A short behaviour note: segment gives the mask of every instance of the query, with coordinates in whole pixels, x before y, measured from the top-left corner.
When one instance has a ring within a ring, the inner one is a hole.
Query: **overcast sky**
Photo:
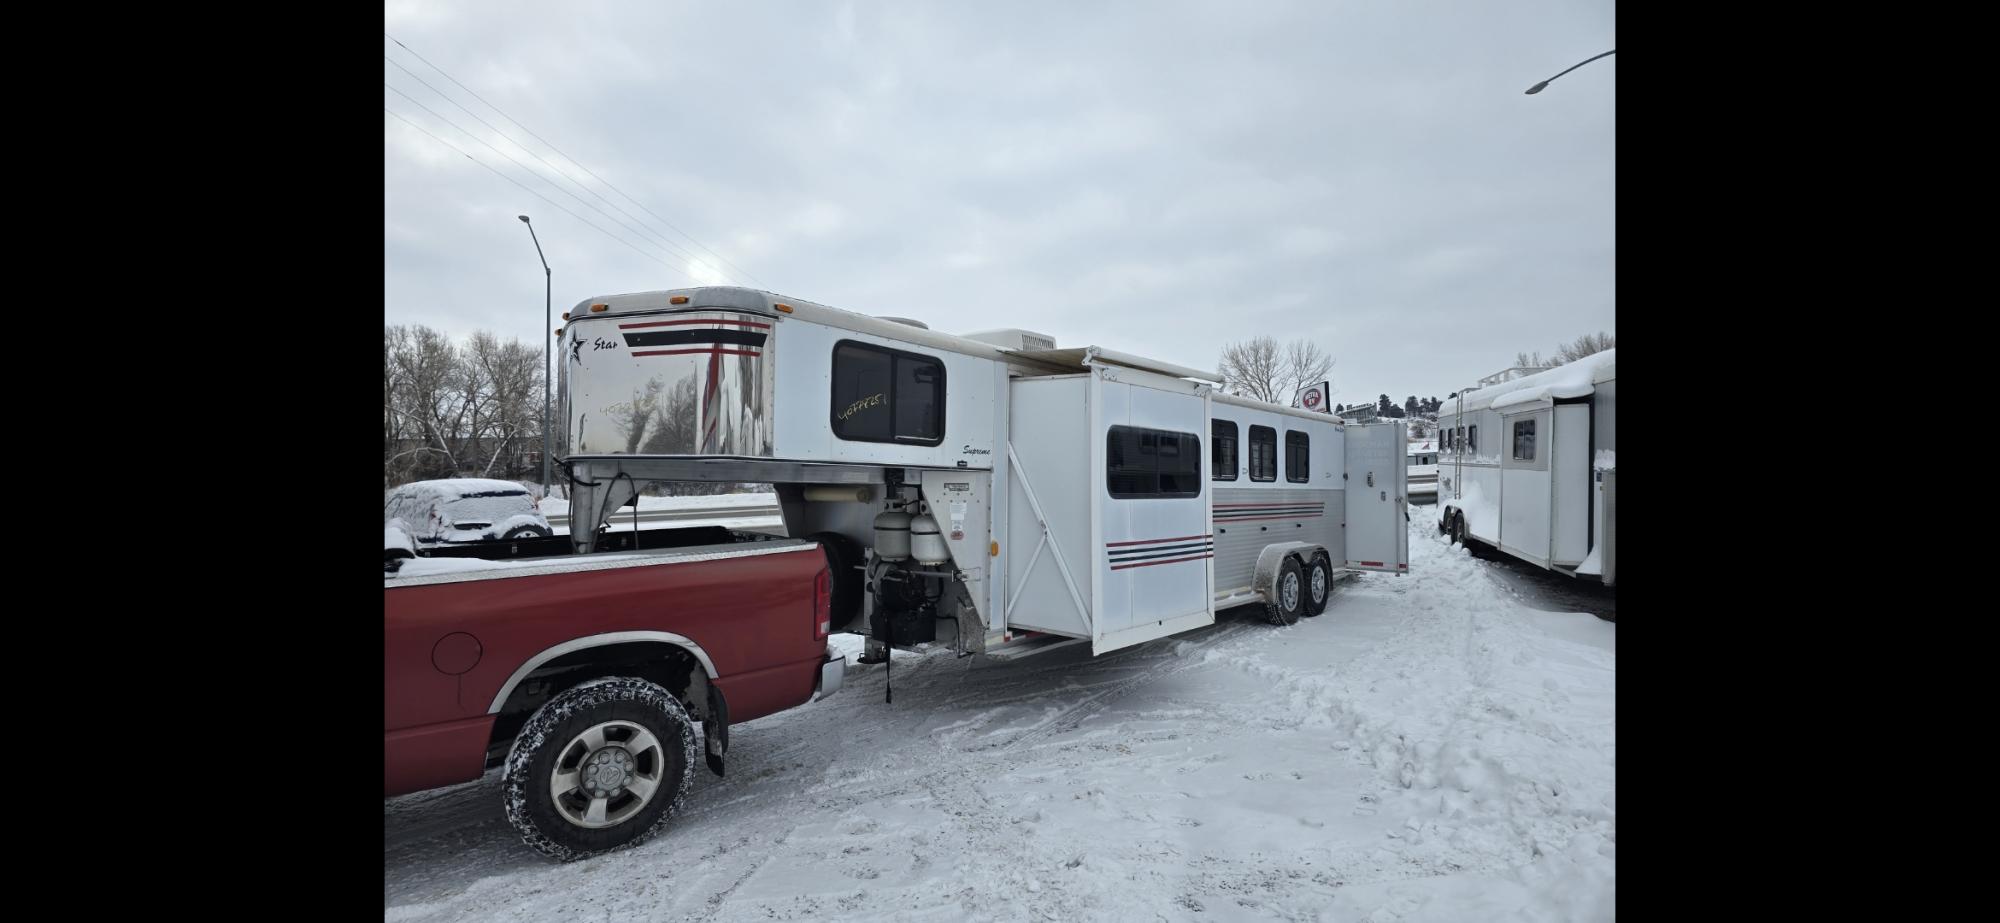
[[[1530,97],[1527,86],[1615,45],[1614,5],[1606,0],[1221,2],[925,2],[467,3],[387,2],[384,30],[525,127],[524,131],[385,36],[384,95],[383,105],[639,249],[614,240],[385,112],[385,321],[540,342],[543,277],[527,232],[514,215],[530,214],[553,269],[556,314],[591,296],[730,281],[868,314],[910,316],[948,333],[1014,326],[1052,334],[1061,346],[1097,345],[1212,370],[1222,343],[1264,334],[1309,338],[1334,355],[1335,401],[1444,395],[1539,349],[1614,326],[1614,56],[1590,63]],[[596,191],[586,193],[419,82],[421,78]],[[576,194],[581,202],[411,102],[412,98]]]

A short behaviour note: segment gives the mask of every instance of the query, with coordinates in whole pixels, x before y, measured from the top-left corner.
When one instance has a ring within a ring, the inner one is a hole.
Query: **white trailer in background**
[[[1479,542],[1544,568],[1613,585],[1615,581],[1615,350],[1607,350],[1559,367],[1451,396],[1440,406],[1439,527],[1458,541]]]
[[[1320,613],[1332,580],[1356,570],[1408,573],[1403,424],[1349,425],[1332,416],[1218,394],[1215,375],[1097,347],[1061,349],[1047,336],[1012,329],[954,337],[902,319],[872,317],[741,287],[707,287],[601,297],[583,302],[565,317],[562,394],[574,544],[587,553],[607,517],[650,480],[710,480],[772,483],[790,535],[821,539],[836,567],[833,628],[868,634],[871,659],[883,649],[948,643],[956,652],[1011,655],[1079,642],[1099,654],[1212,623],[1219,608],[1261,602],[1276,623]]]
[[[1408,490],[1412,497],[1423,498],[1434,498],[1437,492],[1439,455],[1437,439],[1424,439],[1411,442],[1406,450]]]

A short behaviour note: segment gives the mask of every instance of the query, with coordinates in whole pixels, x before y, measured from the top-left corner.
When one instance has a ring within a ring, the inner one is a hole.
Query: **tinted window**
[[[1517,460],[1535,460],[1535,420],[1516,421],[1513,425],[1513,458]]]
[[[1107,487],[1113,498],[1126,499],[1199,496],[1200,442],[1196,434],[1114,425],[1107,433]]]
[[[833,350],[831,425],[836,437],[851,441],[898,442],[938,445],[943,439],[944,369],[938,359],[843,340]]]
[[[1475,424],[1466,429],[1466,444],[1465,451],[1476,453],[1477,449],[1477,428]]]
[[[1212,480],[1232,481],[1237,479],[1238,452],[1237,447],[1239,430],[1235,421],[1211,420]]]
[[[1286,431],[1286,481],[1296,483],[1307,483],[1310,479],[1309,448],[1309,437],[1306,433],[1295,431]]]
[[[895,420],[895,435],[900,438],[934,444],[942,439],[942,390],[943,370],[940,363],[915,357],[898,357],[895,363],[896,385],[892,401]]]
[[[1276,458],[1277,454],[1276,433],[1272,427],[1251,425],[1248,432],[1249,450],[1249,473],[1251,481],[1274,481],[1276,477]]]

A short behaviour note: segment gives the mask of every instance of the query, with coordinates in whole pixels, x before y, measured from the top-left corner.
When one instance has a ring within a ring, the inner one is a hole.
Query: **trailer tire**
[[[1451,544],[1465,544],[1465,527],[1462,515],[1455,510],[1449,517],[1449,540]]]
[[[1268,621],[1275,625],[1285,626],[1296,623],[1304,611],[1307,596],[1302,569],[1296,557],[1286,557],[1281,564],[1271,589],[1272,598],[1266,605],[1266,616]]]
[[[1305,601],[1303,615],[1307,617],[1316,617],[1325,611],[1330,596],[1332,580],[1332,571],[1329,560],[1323,551],[1314,555],[1304,572]]]
[[[830,632],[842,632],[860,613],[865,575],[858,569],[863,560],[862,550],[858,543],[837,533],[821,532],[811,535],[810,539],[819,542],[824,550],[831,574],[832,586],[830,605]]]
[[[657,833],[681,805],[689,788],[698,751],[696,727],[681,702],[661,686],[634,676],[590,681],[561,693],[542,706],[520,730],[507,759],[502,778],[503,805],[508,819],[529,846],[557,861],[566,862],[637,844]],[[566,782],[570,787],[560,794],[553,789]]]

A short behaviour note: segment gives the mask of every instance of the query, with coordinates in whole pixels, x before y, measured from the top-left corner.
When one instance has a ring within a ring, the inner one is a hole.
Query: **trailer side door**
[[[1347,425],[1344,429],[1346,512],[1346,565],[1349,569],[1408,573],[1408,533],[1406,507],[1406,426],[1400,422]]]

